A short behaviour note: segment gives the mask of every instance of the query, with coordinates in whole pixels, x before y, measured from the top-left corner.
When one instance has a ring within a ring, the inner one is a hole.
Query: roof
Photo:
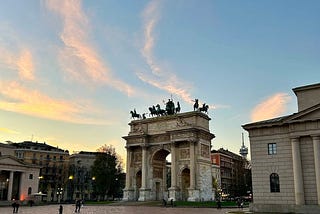
[[[315,89],[316,88],[320,88],[320,83],[318,83],[314,84],[305,86],[297,87],[292,89],[294,92],[295,93],[299,91],[306,90]]]
[[[300,122],[302,121],[298,118],[303,118],[303,116],[304,116],[315,111],[320,110],[320,103],[318,104],[313,106],[296,113],[289,115],[275,118],[261,121],[256,122],[243,125],[241,126],[246,130],[248,130],[254,128],[266,127],[275,126],[279,126],[296,122]],[[315,118],[313,119],[307,119],[309,120],[320,119],[320,118]]]
[[[61,149],[57,147],[54,147],[45,143],[41,143],[29,141],[23,141],[25,142],[15,143],[9,144],[15,147],[16,149],[20,149],[35,150],[46,151],[63,152],[68,152],[69,151]]]

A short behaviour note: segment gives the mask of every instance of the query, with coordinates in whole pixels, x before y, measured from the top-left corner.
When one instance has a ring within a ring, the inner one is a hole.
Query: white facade
[[[291,115],[273,119],[244,125],[243,128],[249,132],[252,164],[253,203],[250,210],[257,212],[286,212],[309,213],[320,213],[320,83],[293,89],[298,99],[298,112]]]
[[[35,193],[38,193],[39,175],[40,168],[32,165],[24,163],[15,158],[11,156],[0,156],[0,168],[1,188],[2,200],[7,200],[9,201],[13,199],[22,201],[23,202],[28,199],[28,197]]]

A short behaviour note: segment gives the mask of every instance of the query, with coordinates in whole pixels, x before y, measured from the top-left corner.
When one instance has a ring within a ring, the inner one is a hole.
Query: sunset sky
[[[113,145],[118,153],[125,158],[125,141],[121,138],[129,133],[130,111],[135,108],[138,113],[147,113],[150,106],[159,104],[164,108],[164,101],[172,97],[175,102],[180,101],[182,112],[193,111],[193,99],[198,98],[201,103],[209,103],[210,131],[217,136],[212,142],[214,149],[225,148],[238,154],[241,143],[241,132],[245,133],[245,145],[249,144],[248,134],[241,128],[243,124],[290,114],[297,111],[296,98],[291,88],[320,82],[320,1],[277,1],[173,0],[150,1],[112,0],[73,1],[35,0],[22,1],[14,0],[2,0],[0,10],[0,142],[10,141],[17,142],[28,140],[42,142],[71,151],[94,151],[104,144]]]

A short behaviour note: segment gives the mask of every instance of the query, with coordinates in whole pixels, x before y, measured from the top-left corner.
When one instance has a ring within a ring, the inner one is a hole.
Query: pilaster
[[[320,137],[319,135],[317,136],[312,136],[314,152],[314,159],[316,180],[317,198],[317,202],[319,206],[320,204]]]
[[[176,149],[175,141],[171,142],[171,187],[167,190],[169,190],[169,200],[171,200],[176,201],[179,197],[179,190],[177,187],[177,179],[176,181],[177,174],[176,170],[177,166]]]
[[[148,172],[147,171],[147,157],[148,159],[147,147],[146,145],[142,145],[142,180],[141,187],[139,191],[139,197],[138,201],[145,201],[150,200],[150,191],[152,191],[148,188],[147,183]]]
[[[300,145],[299,138],[293,138],[291,139],[292,151],[293,169],[294,181],[295,199],[296,205],[304,205],[305,203],[304,191],[303,182],[302,168],[301,161]]]

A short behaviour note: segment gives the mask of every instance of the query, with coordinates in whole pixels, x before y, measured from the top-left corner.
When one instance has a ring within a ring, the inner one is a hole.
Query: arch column
[[[196,189],[196,157],[195,150],[196,146],[195,145],[197,142],[198,141],[194,139],[189,141],[190,147],[190,187],[188,190],[188,194],[189,196],[187,200],[190,201],[198,201],[200,197],[200,193],[199,190]]]
[[[169,189],[169,200],[174,200],[175,202],[178,198],[178,194],[177,179],[176,181],[177,175],[177,171],[176,173],[177,165],[176,150],[176,146],[174,141],[172,142],[171,143],[171,187]]]
[[[317,136],[312,136],[313,145],[314,151],[314,160],[315,168],[316,182],[317,198],[317,202],[319,206],[320,204],[320,137],[319,135]]]
[[[304,205],[305,203],[304,191],[303,182],[302,167],[301,162],[301,158],[300,145],[299,138],[293,138],[291,139],[292,151],[293,169],[294,181],[295,199],[296,205]]]
[[[131,169],[132,153],[132,149],[130,147],[126,147],[127,151],[127,155],[126,172],[126,185],[124,190],[123,200],[126,201],[130,201],[134,200],[134,188],[132,186],[132,174]]]
[[[140,192],[138,201],[145,201],[150,200],[150,190],[147,186],[147,179],[148,175],[147,168],[147,160],[148,156],[147,151],[147,146],[145,145],[143,145],[141,146],[142,150],[142,178],[141,187],[139,191]]]

